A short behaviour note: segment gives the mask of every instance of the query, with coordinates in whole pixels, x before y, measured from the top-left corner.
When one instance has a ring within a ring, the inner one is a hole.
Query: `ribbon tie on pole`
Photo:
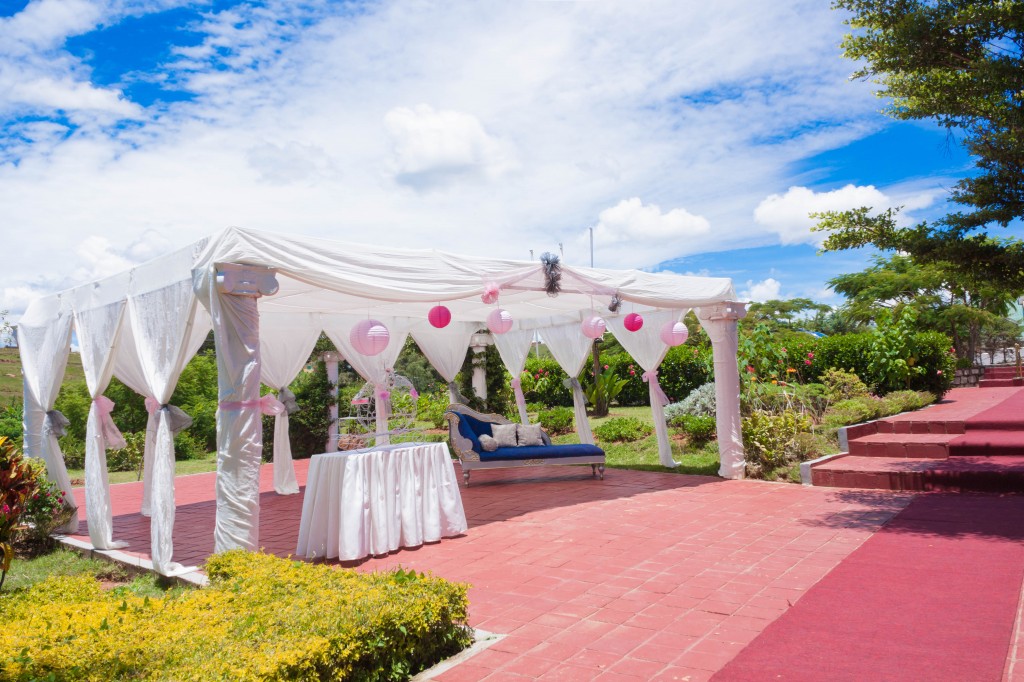
[[[111,415],[115,405],[114,401],[103,395],[98,395],[93,401],[96,406],[99,415],[101,426],[101,432],[108,449],[120,449],[126,447],[126,441],[114,422]]]
[[[654,391],[655,395],[660,402],[664,406],[668,404],[669,400],[660,385],[657,378],[658,373],[656,369],[647,371],[642,374],[642,378],[644,382],[648,382]]]
[[[511,379],[510,383],[511,387],[515,390],[521,390],[521,379],[517,377],[512,379]]]
[[[186,413],[178,407],[167,404],[162,404],[156,399],[152,397],[145,397],[145,406],[149,414],[155,416],[156,412],[166,410],[169,417],[169,424],[172,434],[177,434],[181,431],[189,428],[193,422],[192,418]]]
[[[221,410],[234,411],[244,409],[259,409],[264,415],[277,415],[286,411],[285,405],[272,394],[268,394],[258,399],[244,401],[222,402],[218,404]]]

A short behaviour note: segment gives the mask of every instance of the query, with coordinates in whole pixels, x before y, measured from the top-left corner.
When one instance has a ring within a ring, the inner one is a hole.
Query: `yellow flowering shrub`
[[[402,680],[471,643],[471,632],[467,625],[467,586],[410,571],[364,574],[238,550],[211,557],[206,566],[211,586],[172,598],[152,599],[103,592],[95,579],[88,577],[54,577],[23,592],[0,595],[0,617],[7,626],[0,631],[0,679],[110,680],[119,679],[184,680]]]

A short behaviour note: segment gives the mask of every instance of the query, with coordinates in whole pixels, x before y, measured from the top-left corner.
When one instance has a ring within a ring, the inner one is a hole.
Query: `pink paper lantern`
[[[513,321],[509,312],[501,308],[497,308],[490,313],[487,318],[487,325],[490,331],[495,334],[502,334],[507,332],[511,329]]]
[[[623,323],[625,329],[631,332],[635,332],[642,328],[644,321],[642,316],[634,312],[625,316]]]
[[[660,332],[660,338],[667,346],[675,346],[682,345],[688,339],[688,331],[686,325],[681,322],[667,322],[662,328]]]
[[[583,321],[582,326],[582,331],[585,336],[592,339],[597,339],[602,337],[606,330],[606,323],[604,319],[599,316],[591,316]]]
[[[433,327],[438,328],[444,328],[451,322],[451,313],[449,309],[442,305],[438,305],[432,308],[431,308],[428,314],[428,320]]]
[[[378,320],[367,319],[359,322],[350,332],[350,341],[354,349],[362,355],[371,356],[379,354],[387,348],[390,338],[390,333],[386,326]]]

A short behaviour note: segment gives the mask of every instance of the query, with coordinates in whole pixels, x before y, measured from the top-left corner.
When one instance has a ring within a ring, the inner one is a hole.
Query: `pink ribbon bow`
[[[100,418],[101,428],[101,432],[107,447],[111,449],[120,449],[125,447],[126,443],[123,436],[117,427],[112,418],[111,414],[115,406],[115,402],[103,395],[99,395],[93,400]]]
[[[667,396],[664,392],[659,383],[657,377],[658,373],[657,370],[651,370],[645,372],[641,375],[644,382],[648,382],[654,390],[654,394],[663,406],[667,405],[669,401]]]
[[[144,402],[146,409],[149,414],[153,414],[157,411],[162,407],[160,403],[154,398],[150,397],[146,397]]]
[[[283,403],[270,393],[258,399],[243,401],[222,402],[218,404],[221,410],[232,411],[244,409],[259,409],[264,415],[278,415],[284,412],[286,408]]]
[[[521,379],[517,377],[512,379],[510,383],[511,387],[515,390],[521,390]]]

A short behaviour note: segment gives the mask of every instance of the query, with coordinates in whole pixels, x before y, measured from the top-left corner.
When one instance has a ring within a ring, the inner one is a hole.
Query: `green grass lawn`
[[[175,475],[179,476],[216,471],[216,453],[208,453],[206,457],[199,459],[175,461]],[[133,482],[140,480],[136,471],[109,472],[109,480],[110,484]],[[84,487],[84,469],[69,469],[68,473],[74,487]]]
[[[87,575],[95,577],[112,587],[114,592],[124,592],[144,596],[162,597],[178,593],[191,588],[180,587],[166,588],[155,574],[132,574],[124,566],[103,560],[87,558],[72,550],[58,548],[27,558],[18,557],[13,561],[3,586],[3,593],[12,593],[29,587],[51,576],[68,576]]]
[[[19,352],[18,348],[5,347],[0,349],[0,404],[6,404],[13,398],[21,401],[23,394],[23,384]],[[81,359],[79,353],[70,353],[68,360],[67,367],[63,382],[66,383],[84,380],[84,372],[82,368]]]

